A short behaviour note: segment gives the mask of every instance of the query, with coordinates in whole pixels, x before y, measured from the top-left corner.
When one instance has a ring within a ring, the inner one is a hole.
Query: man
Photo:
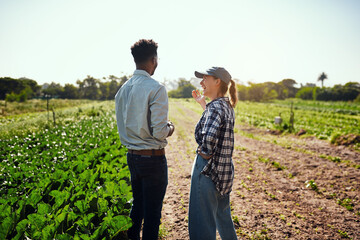
[[[162,205],[168,181],[167,168],[167,163],[164,149],[167,144],[166,138],[172,135],[175,129],[173,124],[168,121],[168,99],[165,87],[151,77],[153,75],[158,64],[157,49],[158,45],[152,40],[141,39],[130,48],[136,65],[136,69],[132,77],[120,88],[115,97],[115,101],[117,124],[121,142],[128,148],[127,161],[131,176],[131,180],[133,195],[133,202],[130,216],[133,222],[133,226],[128,231],[128,235],[129,239],[140,239],[140,233],[142,222],[144,219],[143,234],[143,239],[158,239],[158,233],[160,222]]]

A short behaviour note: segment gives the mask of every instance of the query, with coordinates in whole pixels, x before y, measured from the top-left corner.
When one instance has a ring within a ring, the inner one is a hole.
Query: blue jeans
[[[198,154],[194,162],[192,173],[189,207],[189,235],[191,240],[216,240],[216,228],[218,231],[222,240],[235,240],[237,238],[233,222],[232,222],[230,206],[230,200],[229,195],[221,196],[217,190],[216,191],[215,185],[212,180],[201,173],[204,167],[208,162]]]
[[[139,240],[142,222],[144,220],[142,239],[145,240],[157,240],[161,216],[162,205],[168,182],[168,176],[167,161],[165,156],[148,156],[138,155],[127,153],[127,161],[131,176],[131,181],[133,196],[133,201],[130,216],[133,222],[133,226],[128,231],[128,238],[134,240]]]

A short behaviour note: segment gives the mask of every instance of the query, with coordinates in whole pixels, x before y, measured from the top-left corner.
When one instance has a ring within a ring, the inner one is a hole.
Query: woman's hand
[[[204,110],[205,110],[206,106],[206,104],[205,97],[202,95],[201,94],[199,91],[200,90],[193,90],[192,93],[192,97],[201,105]]]

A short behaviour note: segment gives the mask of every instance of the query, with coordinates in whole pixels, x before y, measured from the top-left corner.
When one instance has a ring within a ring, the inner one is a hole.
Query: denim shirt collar
[[[133,75],[142,75],[147,77],[151,77],[151,75],[147,72],[145,70],[141,70],[137,69],[138,70],[135,70]]]

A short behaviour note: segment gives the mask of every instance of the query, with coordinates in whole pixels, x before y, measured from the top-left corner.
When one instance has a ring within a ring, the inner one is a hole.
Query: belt
[[[132,154],[138,155],[155,156],[161,156],[165,155],[165,150],[163,147],[162,149],[158,149],[142,150],[134,150],[128,149],[128,152]]]

